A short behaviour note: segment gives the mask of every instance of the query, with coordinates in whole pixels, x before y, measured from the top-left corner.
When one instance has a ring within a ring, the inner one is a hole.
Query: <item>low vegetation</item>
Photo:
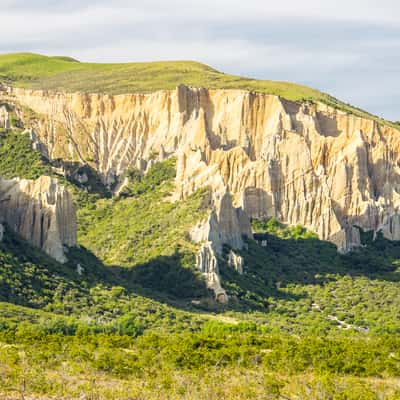
[[[27,243],[7,229],[0,245],[0,398],[68,399],[73,398],[102,399],[270,399],[395,400],[399,398],[400,356],[400,325],[398,314],[400,307],[400,243],[386,241],[380,234],[374,242],[369,233],[362,233],[363,247],[348,256],[339,255],[333,245],[319,240],[316,235],[300,226],[286,227],[274,219],[252,222],[256,241],[248,240],[248,250],[241,252],[245,262],[244,274],[240,275],[227,265],[225,257],[219,260],[223,284],[232,299],[226,307],[215,303],[194,267],[196,246],[188,237],[188,229],[207,213],[209,190],[199,191],[185,201],[171,202],[170,197],[175,170],[175,159],[170,159],[161,163],[155,163],[144,176],[134,169],[128,172],[129,183],[123,190],[120,198],[109,199],[100,189],[94,194],[86,193],[85,188],[65,180],[78,200],[79,238],[80,247],[68,249],[68,264],[61,265]],[[6,132],[0,137],[0,175],[34,178],[43,173],[51,173],[51,165],[29,146],[29,138],[19,132]],[[29,160],[30,169],[22,161]]]
[[[278,337],[264,334],[253,327],[215,323],[206,323],[196,333],[186,332],[169,335],[153,332],[142,335],[113,335],[102,333],[94,334],[83,329],[72,335],[67,335],[59,328],[50,333],[44,328],[26,323],[0,331],[1,350],[0,360],[3,391],[21,396],[33,393],[61,398],[80,398],[84,392],[89,399],[157,399],[161,398],[178,399],[292,399],[379,399],[396,400],[399,394],[395,381],[388,377],[399,375],[398,349],[400,344],[397,337],[365,340],[346,338],[299,338],[282,335]]]
[[[135,180],[123,190],[123,197],[98,201],[95,205],[84,208],[79,211],[79,241],[98,256],[105,264],[129,267],[148,262],[157,257],[194,252],[196,248],[188,237],[188,231],[204,215],[207,208],[206,202],[208,190],[200,190],[183,202],[173,202],[168,198],[172,189],[172,181],[175,176],[174,158],[162,163],[157,163],[151,167],[146,175]]]
[[[33,150],[31,140],[28,133],[23,133],[19,131],[10,132],[9,130],[4,132],[0,132],[0,176],[4,178],[9,179],[17,177],[29,179],[35,179],[42,175],[47,175],[51,174],[51,168],[43,159],[43,158],[39,152]]]

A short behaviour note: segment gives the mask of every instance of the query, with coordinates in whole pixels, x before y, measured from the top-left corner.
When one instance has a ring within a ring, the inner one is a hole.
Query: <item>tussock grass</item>
[[[380,118],[351,105],[345,103],[323,92],[303,85],[282,81],[260,80],[222,73],[211,67],[196,61],[173,61],[118,63],[93,63],[79,62],[73,58],[60,56],[52,57],[30,53],[11,53],[9,54],[0,54],[0,80],[18,87],[60,91],[116,94],[137,93],[147,93],[162,90],[173,90],[180,84],[196,87],[203,87],[211,89],[237,89],[277,95],[288,100],[322,102],[340,110],[360,116],[373,119],[382,123],[387,122]]]

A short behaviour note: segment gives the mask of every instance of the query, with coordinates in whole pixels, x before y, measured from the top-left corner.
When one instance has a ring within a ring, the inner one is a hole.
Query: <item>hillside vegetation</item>
[[[293,261],[292,271],[284,268],[286,257],[293,257],[294,251],[285,256],[271,241],[274,262],[278,263],[270,275],[266,273],[271,266],[267,258],[264,272],[260,263],[243,277],[226,277],[224,283],[231,287],[232,282],[251,293],[265,275],[271,280],[271,287],[264,283],[264,292],[268,297],[268,306],[263,312],[248,303],[245,314],[232,305],[231,309],[196,309],[183,299],[157,296],[157,290],[146,291],[112,267],[105,267],[92,255],[83,249],[69,251],[70,263],[61,266],[8,232],[0,247],[0,300],[8,302],[0,304],[0,393],[18,398],[43,395],[59,399],[78,398],[84,394],[91,399],[158,399],[167,397],[171,399],[252,399],[257,398],[282,399],[380,399],[395,400],[399,397],[400,353],[399,330],[395,326],[389,336],[379,329],[361,332],[354,329],[345,330],[327,318],[327,313],[354,306],[351,299],[360,297],[367,287],[368,302],[360,303],[365,310],[349,310],[353,312],[364,312],[365,322],[368,308],[374,312],[369,322],[379,313],[382,326],[397,315],[396,294],[384,296],[380,292],[391,288],[373,285],[374,278],[366,276],[362,285],[343,285],[348,279],[332,275],[333,286],[325,282],[324,268],[320,267],[321,279],[315,283],[300,281],[294,272],[303,252]],[[310,307],[311,295],[319,298],[322,310],[314,310]],[[85,273],[80,277],[74,266],[79,260],[85,267]],[[277,286],[276,278],[285,278],[297,284]],[[249,257],[260,256],[260,250],[254,244]],[[306,246],[312,251],[320,246],[312,243]],[[296,239],[286,238],[294,249]],[[382,273],[381,280],[391,277]],[[338,303],[328,304],[333,298]]]
[[[162,163],[157,163],[151,167],[144,177],[125,188],[123,197],[99,201],[95,204],[81,209],[78,214],[79,222],[79,241],[92,251],[108,265],[118,265],[127,267],[146,262],[158,256],[171,256],[178,253],[193,254],[197,247],[189,241],[188,234],[191,227],[204,216],[207,209],[207,200],[208,189],[200,190],[183,202],[173,202],[168,199],[173,188],[173,180],[175,176],[175,159],[170,159]],[[195,260],[191,256],[190,260],[193,265]]]
[[[16,178],[36,179],[42,175],[47,175],[51,174],[51,168],[44,160],[41,154],[37,151],[33,151],[31,141],[28,134],[20,131],[14,131],[12,132],[0,132],[0,176],[7,179]]]
[[[91,170],[94,192],[74,181],[73,176],[59,177],[73,193],[78,209],[79,247],[67,249],[68,263],[61,265],[11,232],[8,226],[0,246],[0,398],[54,400],[77,398],[96,400],[205,399],[396,400],[400,399],[400,243],[387,241],[380,234],[374,242],[370,233],[361,233],[363,247],[349,255],[340,255],[333,244],[319,240],[315,234],[300,226],[288,227],[273,219],[252,222],[256,240],[247,240],[248,250],[240,252],[244,259],[244,274],[240,275],[226,264],[226,256],[219,259],[222,284],[230,296],[228,305],[218,305],[205,287],[203,278],[195,268],[196,245],[190,241],[188,230],[209,211],[209,191],[205,189],[197,192],[184,201],[170,202],[170,195],[175,175],[175,159],[155,163],[144,176],[136,170],[127,171],[129,182],[118,198],[111,198]],[[0,132],[0,176],[34,178],[42,174],[54,174],[54,166],[31,147],[28,135],[17,130]],[[267,240],[267,248],[258,244],[260,240]]]
[[[268,246],[264,248],[250,240],[248,251],[242,252],[245,262],[245,274],[241,277],[224,264],[222,271],[224,284],[230,295],[237,299],[241,307],[247,306],[259,310],[258,321],[297,334],[321,334],[343,332],[360,332],[366,334],[400,334],[400,321],[396,312],[400,307],[400,243],[387,241],[380,234],[374,242],[371,233],[362,233],[361,237],[364,247],[347,255],[340,255],[333,244],[319,240],[316,235],[301,227],[285,227],[273,219],[266,222],[253,221],[256,240],[267,240]],[[263,309],[267,314],[262,313]]]
[[[296,101],[306,100],[324,103],[347,112],[373,119],[383,123],[385,121],[362,110],[345,103],[327,94],[303,85],[286,82],[253,79],[222,73],[200,62],[187,61],[138,62],[134,63],[84,63],[68,57],[50,57],[42,55],[29,53],[12,53],[8,54],[0,54],[0,81],[19,87],[70,92],[83,92],[117,94],[153,92],[159,90],[173,90],[180,84],[196,87],[203,87],[213,89],[239,89],[277,95],[289,100]]]

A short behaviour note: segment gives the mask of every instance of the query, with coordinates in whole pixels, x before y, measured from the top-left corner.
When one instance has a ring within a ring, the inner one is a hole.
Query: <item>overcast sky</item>
[[[226,72],[264,79],[291,81],[308,85],[329,93],[345,101],[391,120],[400,120],[400,0],[197,0],[63,0],[0,0],[0,52],[32,51],[50,55],[68,55],[83,61],[114,62],[188,59],[200,61]]]

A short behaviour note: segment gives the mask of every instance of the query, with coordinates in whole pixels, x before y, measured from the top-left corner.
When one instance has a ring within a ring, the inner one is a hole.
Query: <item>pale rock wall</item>
[[[4,106],[0,106],[0,129],[10,129],[11,125],[11,120],[10,115],[6,107]]]
[[[4,227],[1,223],[0,225],[0,243],[3,239],[4,235]]]
[[[70,193],[54,179],[46,176],[42,176],[36,180],[17,179],[5,180],[0,177],[0,220],[5,223],[15,232],[35,246],[43,250],[56,260],[62,263],[67,261],[64,251],[64,246],[76,246],[76,218],[75,209]]]
[[[144,171],[151,154],[158,152],[164,157],[177,156],[176,198],[184,197],[200,187],[208,185],[220,193],[226,186],[232,194],[234,205],[241,208],[251,217],[261,218],[274,217],[287,224],[300,224],[316,232],[320,238],[336,242],[339,234],[346,242],[339,246],[347,250],[358,243],[347,243],[357,237],[342,231],[355,224],[366,230],[382,230],[387,239],[399,238],[400,174],[400,132],[392,127],[379,124],[373,120],[348,114],[322,104],[294,103],[275,96],[238,90],[208,90],[180,86],[174,91],[161,91],[149,94],[111,95],[58,93],[18,89],[8,89],[7,100],[30,108],[42,116],[33,128],[36,135],[46,147],[49,157],[88,163],[100,173],[104,182],[110,183],[129,166],[135,166]]]
[[[243,236],[252,237],[251,226],[249,221],[241,208],[235,208],[232,203],[232,198],[230,192],[226,191],[221,194],[217,192],[213,194],[212,205],[212,209],[208,217],[193,228],[191,232],[191,238],[196,242],[212,242],[216,252],[221,255],[222,251],[223,245],[226,244],[235,249],[242,249],[244,245]]]
[[[204,275],[206,283],[207,288],[213,291],[216,300],[221,303],[228,303],[228,297],[224,289],[222,288],[219,275],[218,263],[212,243],[213,242],[204,242],[200,248],[196,256],[197,269]]]
[[[339,253],[346,254],[350,252],[361,245],[360,232],[358,228],[353,226],[347,226],[331,236],[330,240],[337,246]]]
[[[389,215],[385,216],[382,222],[380,229],[385,237],[390,240],[396,241],[400,241],[400,214],[392,214],[394,215]]]
[[[202,272],[205,277],[207,287],[214,292],[217,301],[224,303],[229,300],[220,282],[217,256],[223,257],[223,244],[229,245],[232,249],[241,250],[245,245],[243,236],[252,238],[251,226],[249,220],[241,208],[235,208],[232,203],[232,198],[229,192],[225,189],[222,193],[214,192],[211,200],[212,210],[206,219],[195,226],[190,233],[192,240],[202,244],[197,256],[197,268]],[[243,262],[239,261],[240,256],[236,256],[231,265],[232,256],[230,254],[227,263],[237,270],[241,273],[243,272]]]
[[[228,257],[228,262],[229,266],[236,270],[239,274],[243,274],[244,270],[244,262],[243,257],[242,257],[234,252],[233,250],[230,250]]]

